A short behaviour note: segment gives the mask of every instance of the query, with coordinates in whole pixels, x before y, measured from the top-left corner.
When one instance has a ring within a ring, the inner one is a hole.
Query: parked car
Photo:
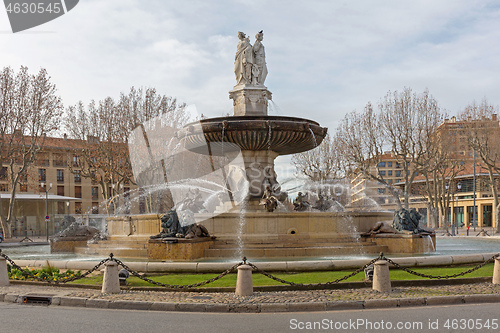
[[[4,240],[3,231],[0,230],[0,243]]]

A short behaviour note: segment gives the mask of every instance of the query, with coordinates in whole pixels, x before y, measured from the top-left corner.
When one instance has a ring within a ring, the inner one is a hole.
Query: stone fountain
[[[405,251],[406,244],[397,249],[370,237],[360,238],[359,233],[369,232],[378,222],[392,220],[393,214],[389,212],[332,212],[310,211],[296,212],[283,209],[272,212],[267,211],[258,203],[267,188],[283,200],[287,195],[281,191],[274,168],[274,162],[277,156],[298,153],[313,149],[321,143],[328,131],[314,121],[301,118],[268,115],[268,103],[273,96],[264,84],[267,74],[262,31],[257,33],[255,42],[252,46],[247,36],[240,31],[234,66],[236,84],[229,94],[229,98],[233,100],[234,116],[204,119],[191,123],[175,133],[175,140],[188,151],[209,158],[212,170],[216,169],[213,159],[218,157],[231,161],[220,168],[227,195],[222,198],[214,211],[200,211],[193,215],[196,222],[204,226],[212,237],[199,238],[149,239],[161,230],[159,214],[108,218],[108,240],[76,251],[91,254],[107,254],[111,248],[115,254],[124,257],[137,257],[152,260],[185,260],[233,258],[245,256],[251,258],[330,257],[339,255]],[[168,163],[162,160],[164,175],[172,182],[172,177],[167,175]],[[241,200],[235,200],[236,193],[244,193]]]

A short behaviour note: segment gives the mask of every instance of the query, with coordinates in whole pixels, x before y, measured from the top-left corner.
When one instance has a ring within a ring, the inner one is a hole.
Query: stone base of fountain
[[[201,238],[196,238],[190,239],[176,238],[150,239],[148,242],[148,260],[161,260],[184,261],[190,261],[202,258],[205,256],[205,251],[214,245],[214,240],[209,237],[205,237]]]
[[[327,212],[269,212],[263,211],[246,211],[244,215],[237,211],[224,213],[214,216],[207,214],[195,214],[196,221],[204,225],[216,239],[205,238],[199,239],[173,239],[169,242],[164,240],[150,240],[149,236],[157,234],[160,230],[160,214],[108,217],[108,240],[82,247],[75,247],[75,253],[91,255],[108,255],[111,251],[118,257],[174,261],[189,261],[203,258],[208,259],[232,259],[244,256],[254,259],[293,257],[297,258],[330,257],[341,255],[385,253],[426,253],[424,243],[428,240],[416,235],[378,235],[366,238],[360,238],[358,233],[369,231],[377,222],[390,220],[394,214],[389,212],[347,212],[343,213]]]
[[[50,241],[50,247],[51,253],[71,253],[75,252],[75,248],[80,247],[86,247],[88,241],[93,237],[65,237],[67,238],[54,240],[52,238]]]
[[[422,253],[435,252],[436,235],[435,233],[427,236],[423,236],[419,234],[378,234],[369,236],[366,239],[375,243],[381,246],[387,246],[388,253],[395,254]]]
[[[79,225],[78,223],[72,223],[68,228],[61,232],[55,235],[50,238],[50,243],[51,253],[71,253],[75,252],[75,248],[78,247],[86,246],[89,240],[93,239],[102,238],[99,230],[95,228],[86,226]]]

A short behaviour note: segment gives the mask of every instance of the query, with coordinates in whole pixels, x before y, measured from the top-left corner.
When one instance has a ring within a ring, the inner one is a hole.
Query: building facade
[[[42,150],[38,152],[36,161],[32,164],[27,173],[23,175],[16,191],[16,201],[14,212],[16,220],[12,227],[13,234],[17,236],[39,236],[48,234],[52,234],[62,229],[65,216],[70,216],[75,219],[86,222],[105,219],[107,215],[107,209],[112,205],[111,212],[132,213],[139,213],[140,202],[128,202],[129,194],[137,190],[137,186],[130,182],[123,184],[120,188],[112,189],[110,183],[108,191],[118,196],[111,202],[104,200],[100,187],[89,178],[83,177],[81,170],[82,165],[81,154],[82,144],[75,140],[64,138],[52,138],[46,137]],[[11,192],[8,167],[4,165],[0,169],[0,194],[3,213],[6,217]],[[45,215],[49,216],[48,227],[45,219]]]
[[[446,119],[438,128],[435,135],[441,139],[442,149],[446,149],[450,154],[450,158],[461,166],[460,171],[451,179],[439,180],[446,184],[447,188],[442,195],[447,197],[444,217],[440,212],[437,227],[444,228],[451,227],[452,224],[459,227],[470,226],[474,228],[497,227],[494,217],[496,209],[491,188],[491,181],[487,170],[468,143],[471,137],[470,131],[479,129],[487,131],[493,136],[500,138],[500,129],[497,115],[493,114],[490,118],[484,118],[474,121],[470,119],[460,121],[453,117]],[[397,206],[390,192],[384,184],[368,179],[362,174],[356,174],[351,180],[351,206],[375,209],[396,210]],[[389,151],[380,156],[377,167],[373,166],[369,171],[374,174],[378,173],[387,183],[402,192],[404,175],[400,163]],[[431,220],[430,200],[426,191],[426,181],[424,176],[417,174],[410,193],[409,206],[418,210],[423,216],[424,224]],[[500,190],[500,174],[494,174],[495,187]]]

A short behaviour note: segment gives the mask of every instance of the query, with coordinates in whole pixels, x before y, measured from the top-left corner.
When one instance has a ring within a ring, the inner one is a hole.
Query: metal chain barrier
[[[477,270],[500,257],[500,253],[493,256],[487,260],[468,270],[463,272],[451,275],[438,276],[420,273],[408,268],[402,266],[395,262],[391,259],[386,257],[381,252],[380,256],[372,260],[363,266],[351,273],[341,278],[324,283],[306,284],[298,283],[287,281],[260,269],[252,263],[247,262],[247,258],[243,257],[243,261],[234,265],[220,274],[210,279],[198,283],[186,285],[176,285],[158,282],[145,277],[132,269],[124,263],[118,259],[114,258],[111,252],[110,257],[102,260],[90,270],[78,276],[70,277],[58,280],[41,278],[34,275],[28,269],[23,269],[19,266],[11,259],[0,251],[0,257],[2,257],[10,263],[12,267],[25,273],[32,278],[39,281],[50,283],[66,283],[84,278],[98,269],[104,264],[109,261],[114,261],[125,269],[131,274],[142,280],[155,285],[165,287],[171,289],[188,289],[203,286],[218,280],[237,269],[241,265],[247,264],[256,272],[261,274],[271,279],[284,284],[312,289],[323,286],[327,286],[339,283],[348,279],[358,274],[366,269],[366,268],[380,260],[386,261],[395,267],[413,275],[431,279],[451,279],[469,274]]]
[[[47,279],[41,278],[32,274],[32,272],[27,269],[24,269],[19,266],[10,258],[6,254],[2,254],[0,249],[0,256],[7,260],[12,267],[22,272],[26,273],[29,277],[38,281],[57,284],[61,283],[65,283],[77,280],[84,278],[98,269],[106,262],[111,260],[111,258],[106,258],[101,261],[90,270],[78,276],[69,277],[62,279],[58,280],[54,279]]]
[[[142,280],[155,285],[164,287],[172,289],[187,289],[199,287],[213,282],[218,280],[235,270],[238,267],[244,264],[243,262],[238,263],[228,269],[217,276],[205,281],[193,284],[185,285],[174,285],[165,283],[161,283],[150,279],[143,276],[139,273],[133,270],[128,266],[121,261],[115,258],[113,258],[111,253],[111,258],[110,260],[114,261],[125,269],[131,274],[137,277]]]
[[[261,274],[280,283],[287,284],[292,286],[309,287],[313,288],[314,287],[326,286],[336,284],[348,279],[354,276],[363,271],[369,266],[382,259],[382,255],[381,255],[353,272],[341,278],[331,281],[325,283],[309,284],[296,283],[289,281],[284,280],[273,275],[260,269],[252,263],[247,264],[252,267],[256,272]]]
[[[489,259],[466,271],[459,273],[451,275],[437,276],[420,273],[410,269],[402,266],[390,259],[382,256],[381,260],[384,260],[391,264],[397,268],[402,270],[410,274],[426,278],[433,279],[449,279],[459,277],[473,272],[479,269],[489,263],[493,261],[500,256],[500,254],[496,254]]]

